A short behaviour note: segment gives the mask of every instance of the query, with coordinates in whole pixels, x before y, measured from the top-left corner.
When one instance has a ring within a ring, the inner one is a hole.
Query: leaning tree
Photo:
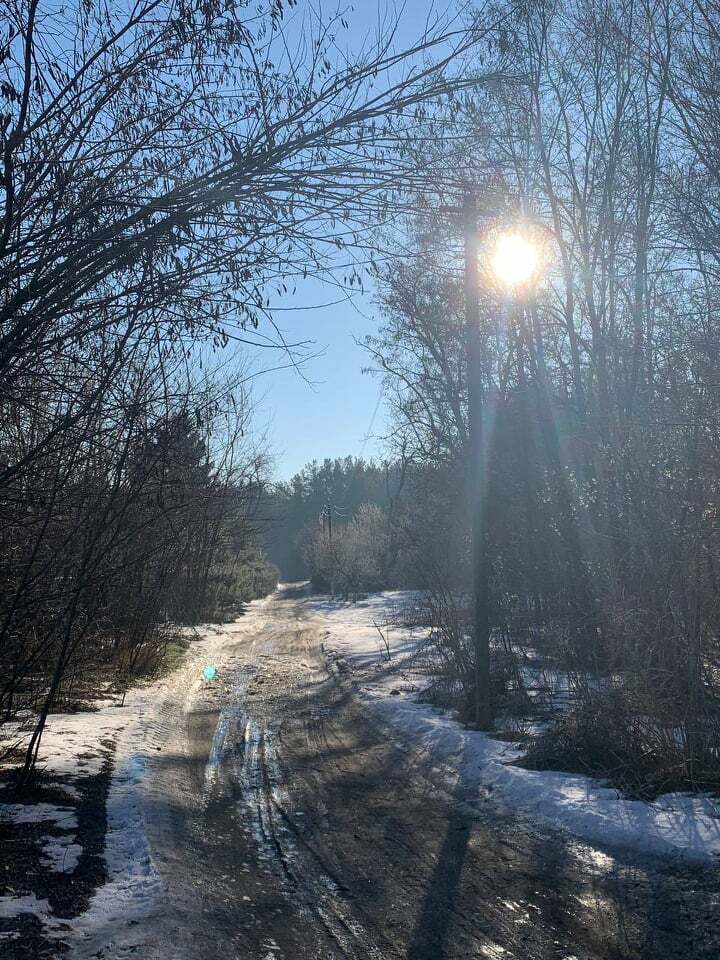
[[[118,543],[128,543],[128,523],[144,510],[167,511],[167,501],[151,497],[154,469],[138,484],[135,452],[187,414],[205,420],[238,402],[231,387],[209,404],[193,387],[198,346],[277,343],[269,297],[289,295],[300,279],[344,262],[350,280],[369,249],[369,227],[392,213],[394,190],[422,176],[407,143],[426,127],[428,105],[450,92],[482,82],[482,73],[466,69],[465,54],[491,37],[492,21],[478,16],[436,23],[409,49],[397,50],[392,28],[351,55],[347,48],[348,25],[341,15],[324,20],[303,4],[270,0],[251,7],[245,0],[145,0],[130,4],[85,0],[50,9],[36,0],[0,0],[6,32],[0,39],[0,516],[3,556],[0,565],[0,665],[39,684],[41,729],[73,654],[117,605],[94,588],[97,571],[118,569]],[[38,748],[35,732],[26,770]]]

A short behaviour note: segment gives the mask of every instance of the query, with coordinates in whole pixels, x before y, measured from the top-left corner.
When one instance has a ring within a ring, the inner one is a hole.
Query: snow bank
[[[42,922],[44,933],[78,946],[78,955],[89,956],[107,944],[109,930],[113,930],[113,942],[118,946],[118,920],[124,930],[136,926],[154,910],[161,883],[154,866],[144,827],[144,808],[148,775],[165,735],[167,723],[164,707],[168,699],[188,703],[203,683],[202,669],[221,655],[229,635],[256,626],[267,601],[260,600],[249,605],[248,612],[233,625],[200,627],[179,671],[158,682],[129,690],[123,707],[107,700],[96,712],[50,715],[42,738],[38,766],[54,778],[52,785],[67,794],[69,803],[80,795],[74,783],[77,778],[97,774],[114,746],[114,764],[107,802],[107,830],[104,853],[108,881],[95,893],[86,912],[73,920],[58,922],[50,913],[48,903],[33,896],[0,896],[0,919],[33,912]],[[69,873],[76,866],[83,849],[76,841],[77,821],[74,808],[44,803],[27,804],[0,804],[0,820],[16,823],[48,823],[55,831],[69,831],[63,836],[47,836],[40,853],[50,869]]]
[[[167,731],[168,716],[165,707],[168,701],[184,703],[187,710],[196,693],[204,683],[203,670],[207,665],[220,659],[229,636],[255,627],[263,618],[267,599],[250,603],[247,612],[233,624],[221,627],[213,626],[198,629],[199,640],[193,644],[179,670],[161,682],[131,691],[121,712],[126,715],[126,723],[120,728],[115,750],[115,764],[107,804],[108,826],[105,851],[108,881],[96,892],[86,913],[72,921],[73,933],[68,939],[79,943],[78,957],[93,957],[107,942],[110,930],[115,948],[126,947],[132,953],[138,949],[134,939],[142,929],[141,922],[153,913],[161,888],[161,881],[153,863],[144,825],[144,807],[149,776]],[[131,937],[126,944],[122,941],[125,936]]]
[[[312,597],[305,600],[306,607],[321,616],[331,628],[332,640],[327,643],[356,668],[379,665],[386,657],[386,648],[378,627],[387,639],[391,656],[396,660],[415,653],[421,634],[411,629],[393,624],[396,615],[418,598],[418,593],[411,591],[386,591],[370,595],[354,603],[335,600],[328,597]]]
[[[325,598],[312,598],[306,601],[308,607],[322,616],[330,629],[325,648],[336,651],[354,669],[361,697],[385,719],[439,760],[452,761],[467,792],[491,790],[497,800],[567,831],[590,842],[695,860],[712,859],[720,855],[720,804],[709,796],[668,794],[651,803],[624,799],[618,792],[589,777],[558,772],[526,770],[513,764],[522,754],[520,746],[495,739],[484,733],[464,729],[450,714],[417,701],[417,687],[423,685],[423,678],[411,672],[410,661],[421,635],[399,628],[390,627],[392,662],[384,663],[382,642],[373,621],[382,625],[406,601],[412,602],[416,595],[399,592],[384,592],[353,605]],[[398,675],[410,682],[398,683]]]
[[[83,848],[80,844],[75,843],[71,837],[52,837],[43,846],[42,856],[48,867],[52,871],[64,873],[71,873],[77,865]]]

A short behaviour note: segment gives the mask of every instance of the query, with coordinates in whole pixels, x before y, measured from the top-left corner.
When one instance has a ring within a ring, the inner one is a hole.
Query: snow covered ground
[[[117,707],[108,699],[97,712],[49,715],[38,757],[38,769],[51,778],[52,789],[68,798],[64,805],[42,802],[0,803],[0,823],[13,825],[34,824],[41,829],[36,842],[45,866],[50,872],[71,874],[78,863],[83,848],[78,842],[78,821],[75,803],[80,797],[78,784],[82,779],[97,775],[108,758],[110,744],[122,742],[124,731],[142,720],[144,713],[142,702],[144,690],[139,690],[137,696],[130,695],[124,707]],[[28,912],[41,919],[45,936],[64,938],[69,925],[54,918],[48,901],[13,889],[0,896],[0,917],[6,920]],[[108,872],[112,876],[113,864],[106,854]],[[129,809],[125,821],[129,823],[133,813]],[[147,857],[143,868],[150,873]]]
[[[87,910],[76,919],[59,921],[53,916],[47,901],[22,892],[0,896],[0,920],[31,912],[42,921],[44,934],[77,946],[77,956],[90,956],[105,943],[109,926],[121,917],[126,927],[151,913],[160,885],[145,834],[143,808],[150,771],[164,737],[167,722],[163,705],[171,698],[188,704],[205,681],[202,670],[222,657],[222,648],[227,642],[228,629],[210,626],[196,630],[199,639],[193,642],[179,670],[163,680],[137,687],[128,693],[123,706],[107,700],[97,712],[51,715],[40,746],[39,767],[53,777],[53,788],[62,790],[68,797],[67,807],[46,803],[0,803],[0,824],[46,823],[53,833],[42,840],[42,857],[51,871],[72,872],[83,849],[76,841],[77,822],[73,802],[78,796],[76,779],[98,773],[113,747],[114,765],[107,802],[107,830],[104,854],[108,881],[95,893]],[[254,629],[262,619],[266,600],[252,602],[245,613],[230,630]]]
[[[372,708],[439,759],[457,763],[463,783],[469,791],[491,790],[496,800],[567,831],[590,842],[694,860],[712,859],[720,855],[720,802],[708,796],[668,794],[653,802],[626,800],[617,791],[592,778],[559,772],[526,770],[512,763],[521,755],[522,747],[461,726],[449,713],[417,701],[418,689],[424,686],[423,678],[410,662],[422,634],[391,625],[389,632],[391,658],[389,662],[376,623],[382,628],[412,595],[398,591],[375,594],[353,605],[325,597],[308,599],[306,606],[324,618],[329,634],[324,642],[326,650],[341,657],[353,671],[360,695]]]
[[[450,714],[417,701],[426,680],[414,657],[423,634],[393,624],[394,615],[413,595],[393,592],[373,595],[353,605],[324,598],[305,598],[307,612],[317,614],[327,654],[346,662],[362,699],[443,767],[455,770],[467,800],[492,793],[497,801],[595,843],[691,859],[711,859],[720,855],[720,818],[717,804],[709,797],[667,795],[653,803],[625,800],[615,791],[590,778],[554,772],[525,770],[513,764],[521,747],[465,728]],[[160,883],[145,835],[144,814],[151,774],[172,722],[168,704],[185,704],[186,711],[204,684],[203,671],[209,665],[222,665],[229,634],[254,631],[267,620],[266,601],[257,601],[243,618],[226,628],[207,627],[193,643],[180,669],[162,681],[130,691],[123,707],[108,703],[97,712],[52,716],[42,745],[41,764],[62,792],[43,804],[0,803],[0,821],[39,826],[42,859],[50,871],[72,874],[81,855],[77,810],[81,777],[99,773],[112,751],[114,764],[107,805],[107,833],[104,853],[108,882],[96,891],[85,913],[69,921],[56,917],[46,899],[21,886],[0,897],[0,921],[30,912],[40,919],[45,933],[75,946],[74,957],[90,957],[105,945],[111,929],[115,948],[122,949],[116,931],[141,922],[157,906]],[[0,942],[12,940],[15,932],[5,929]]]

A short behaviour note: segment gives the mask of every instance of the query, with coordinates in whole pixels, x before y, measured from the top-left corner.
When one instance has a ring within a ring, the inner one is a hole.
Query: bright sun
[[[516,287],[527,283],[537,271],[539,266],[539,251],[537,245],[527,238],[517,233],[502,234],[497,240],[492,257],[492,268],[497,278],[505,285],[509,287]]]

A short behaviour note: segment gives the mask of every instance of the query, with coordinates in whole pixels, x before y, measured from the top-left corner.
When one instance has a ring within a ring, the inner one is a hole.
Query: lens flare
[[[519,233],[515,232],[503,234],[497,239],[492,256],[492,266],[494,274],[501,283],[509,287],[517,287],[528,283],[539,270],[540,262],[540,252],[536,243]]]

